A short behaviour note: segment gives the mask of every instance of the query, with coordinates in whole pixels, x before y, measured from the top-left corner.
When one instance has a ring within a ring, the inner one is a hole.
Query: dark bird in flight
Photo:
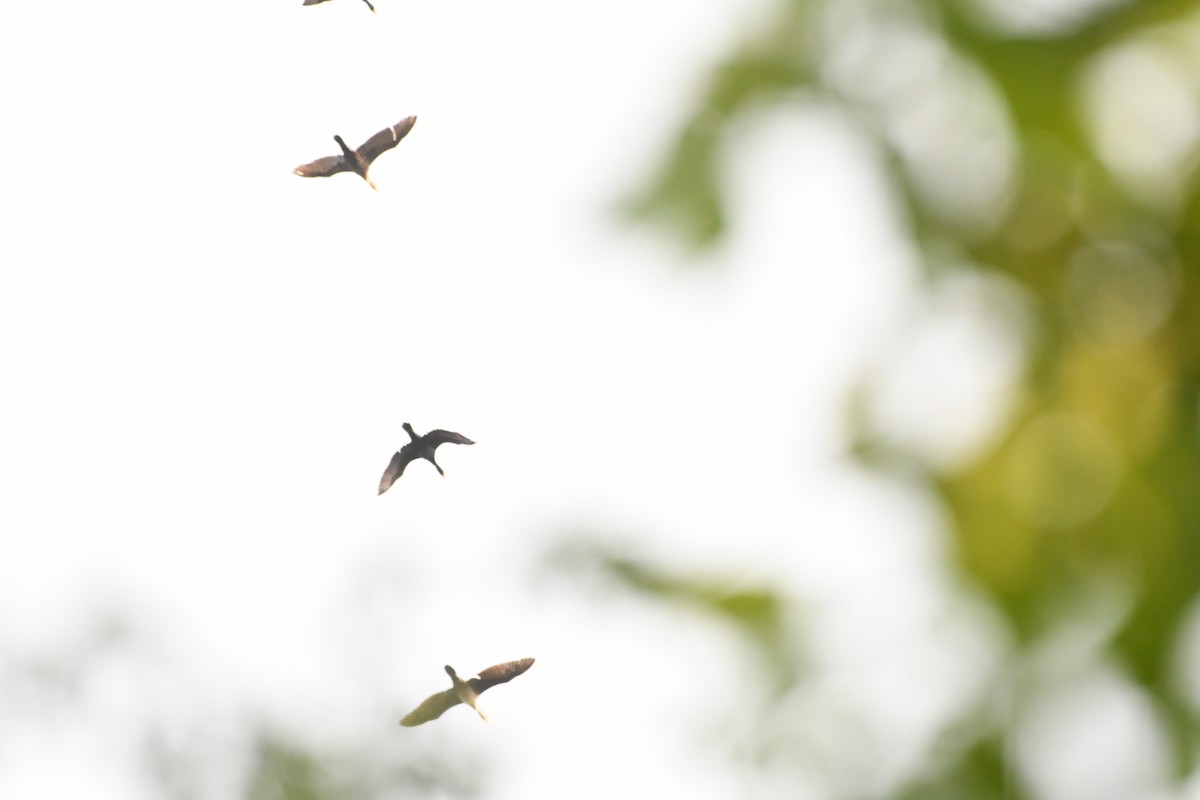
[[[486,723],[487,717],[477,706],[478,696],[491,687],[507,682],[527,671],[533,665],[535,658],[525,658],[492,666],[482,671],[477,675],[465,681],[459,678],[454,669],[448,665],[443,667],[453,682],[452,688],[429,697],[414,710],[402,719],[400,724],[404,726],[416,726],[436,719],[449,709],[461,703],[467,705],[476,711]]]
[[[423,458],[431,462],[444,478],[445,473],[435,460],[435,450],[440,445],[446,443],[473,445],[473,441],[458,433],[438,429],[421,436],[417,435],[410,424],[405,422],[402,427],[410,437],[411,441],[394,454],[380,481],[378,493],[382,495],[402,475],[407,465],[415,459]]]
[[[409,116],[396,124],[377,133],[371,137],[356,150],[351,150],[338,134],[333,137],[343,152],[341,155],[324,157],[296,168],[293,173],[305,177],[325,177],[347,171],[354,172],[367,181],[372,188],[377,190],[376,185],[368,178],[368,170],[373,161],[381,154],[394,147],[405,137],[415,124],[417,116]]]
[[[304,0],[303,5],[306,6],[314,5],[328,1],[326,0]],[[367,0],[363,0],[363,1],[374,14],[376,8]]]

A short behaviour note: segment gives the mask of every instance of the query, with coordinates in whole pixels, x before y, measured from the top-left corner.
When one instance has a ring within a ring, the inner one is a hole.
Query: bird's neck
[[[478,695],[468,682],[462,680],[455,676],[454,679],[454,690],[460,701],[469,706],[475,708],[478,697]]]

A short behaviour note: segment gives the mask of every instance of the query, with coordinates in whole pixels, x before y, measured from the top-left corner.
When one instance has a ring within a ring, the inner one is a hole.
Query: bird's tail
[[[474,707],[476,711],[484,722],[489,722],[488,718],[480,708]]]

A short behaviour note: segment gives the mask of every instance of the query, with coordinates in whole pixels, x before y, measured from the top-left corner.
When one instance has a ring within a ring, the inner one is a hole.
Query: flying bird
[[[453,682],[452,688],[430,696],[415,709],[401,720],[400,724],[404,726],[416,726],[436,719],[449,709],[461,703],[467,705],[476,711],[484,721],[488,721],[486,715],[477,706],[478,696],[491,687],[507,682],[527,671],[534,663],[535,658],[525,658],[518,660],[495,665],[483,670],[476,676],[464,681],[459,677],[451,666],[446,665],[444,669]]]
[[[306,6],[314,5],[328,1],[326,0],[304,0],[303,5]],[[363,0],[363,1],[374,14],[376,8],[367,0]]]
[[[333,137],[343,152],[341,155],[324,157],[295,168],[294,174],[304,177],[325,177],[342,172],[351,171],[363,178],[374,189],[378,189],[368,176],[368,171],[373,161],[383,153],[397,145],[409,132],[415,124],[417,116],[409,116],[391,127],[380,131],[371,137],[356,150],[350,150],[339,134]]]
[[[435,450],[440,445],[446,443],[473,445],[475,442],[458,433],[438,429],[421,436],[417,435],[410,424],[406,422],[402,426],[410,437],[411,441],[394,454],[380,481],[378,493],[381,494],[388,490],[403,473],[407,465],[415,459],[423,458],[431,462],[444,478],[445,473],[435,460]]]

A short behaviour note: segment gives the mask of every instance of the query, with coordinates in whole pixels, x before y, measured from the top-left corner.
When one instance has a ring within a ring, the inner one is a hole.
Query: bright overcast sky
[[[732,238],[696,270],[661,237],[617,225],[609,210],[654,165],[714,59],[753,23],[745,3],[621,0],[598,7],[558,2],[466,3],[378,0],[378,16],[354,0],[307,8],[281,0],[191,3],[11,3],[0,13],[4,234],[0,246],[0,357],[5,399],[0,422],[0,632],[14,653],[50,648],[108,601],[161,638],[183,673],[180,690],[264,707],[299,726],[333,715],[349,681],[371,683],[380,740],[458,739],[495,756],[492,797],[622,797],[637,779],[645,796],[731,797],[741,792],[719,765],[697,768],[693,735],[716,680],[731,677],[710,641],[628,604],[612,610],[533,577],[540,553],[568,531],[588,527],[685,564],[849,597],[857,584],[883,591],[924,578],[932,513],[901,490],[872,489],[838,464],[844,395],[896,325],[913,279],[867,151],[831,119],[809,112],[765,118],[734,139],[728,163],[735,217]],[[25,760],[0,758],[2,797],[131,797],[100,745],[63,746],[6,732]],[[395,724],[406,708],[445,684],[442,663],[467,671],[529,654],[539,661],[527,675],[483,698],[491,726],[463,712],[411,731]],[[336,151],[335,132],[353,146],[410,113],[420,117],[410,136],[372,168],[378,194],[353,175],[301,180],[292,167]],[[461,431],[479,444],[439,450],[447,480],[419,462],[382,498],[374,490],[405,423]],[[378,616],[359,616],[360,593],[376,596]],[[657,690],[668,672],[688,677],[675,692]],[[615,670],[611,682],[585,688],[599,668]]]

